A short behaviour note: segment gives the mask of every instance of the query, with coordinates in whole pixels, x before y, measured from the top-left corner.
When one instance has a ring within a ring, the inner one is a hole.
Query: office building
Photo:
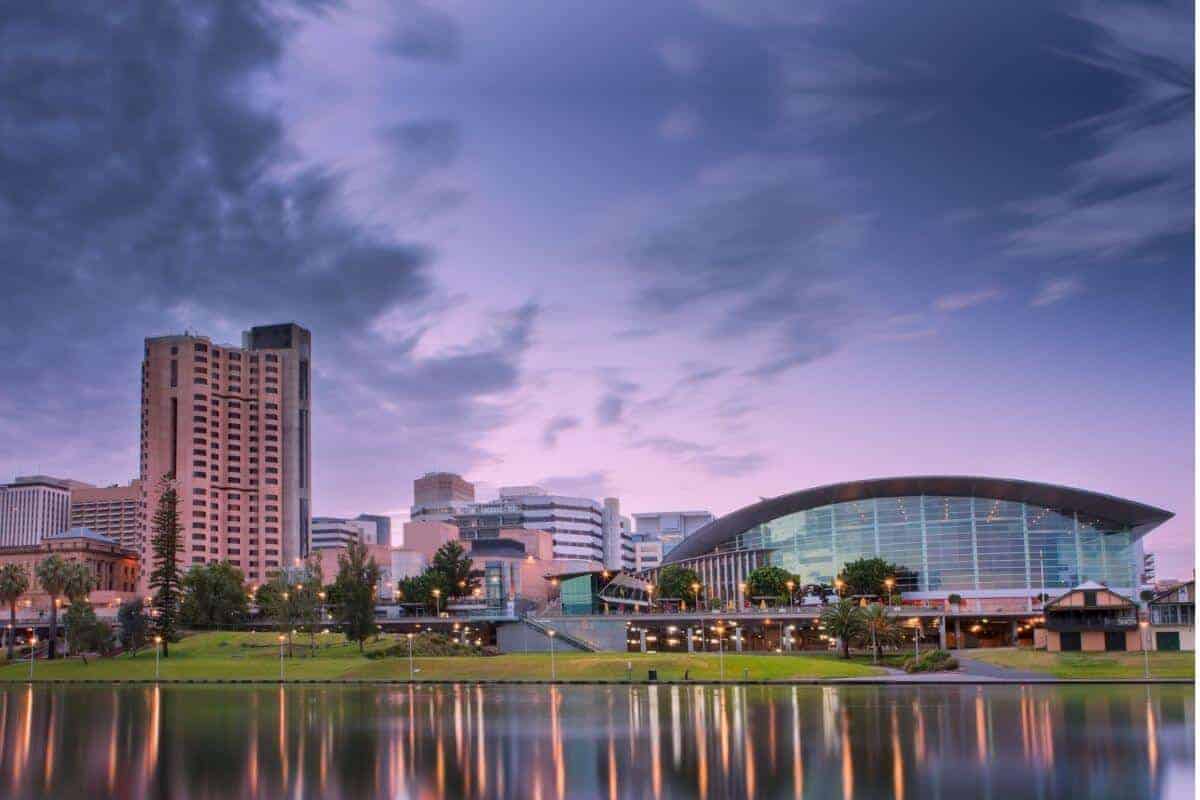
[[[633,533],[641,537],[643,542],[656,541],[661,543],[663,557],[687,537],[715,519],[709,511],[685,511],[646,512],[633,514],[634,524]]]
[[[88,597],[99,616],[113,617],[120,602],[137,596],[141,568],[138,553],[107,537],[85,528],[73,528],[45,535],[38,543],[13,546],[0,546],[0,564],[15,563],[24,566],[32,578],[36,565],[53,553],[70,562],[80,562],[87,566],[96,582]],[[52,600],[43,590],[37,580],[32,579],[29,591],[21,600],[28,605],[21,613],[28,615],[48,611]]]
[[[492,501],[467,505],[454,515],[453,520],[463,539],[499,538],[502,529],[521,529],[546,531],[553,534],[555,558],[588,561],[604,566],[605,562],[603,507],[596,500],[549,494],[544,488],[535,486],[501,487],[499,499]]]
[[[631,536],[634,553],[634,571],[642,571],[660,566],[663,558],[663,544],[659,539],[636,533]]]
[[[189,334],[149,338],[145,341],[142,381],[140,476],[144,513],[138,545],[145,561],[148,556],[152,521],[163,475],[174,474],[184,535],[182,566],[226,560],[241,568],[251,583],[262,583],[282,567],[293,565],[307,555],[310,529],[311,455],[311,336],[296,323],[255,327],[243,334],[242,347],[214,343],[207,337]]]
[[[364,541],[369,544],[392,546],[391,533],[391,518],[387,516],[370,514],[360,514],[353,519],[362,527],[364,534]]]
[[[70,526],[71,482],[42,475],[31,476],[18,476],[12,483],[0,486],[0,547],[24,547],[37,546],[45,536],[65,531]]]
[[[604,555],[604,566],[613,572],[625,569],[633,569],[635,565],[634,549],[629,530],[629,519],[620,514],[619,498],[610,497],[604,499],[602,515],[602,524]]]
[[[126,548],[138,549],[141,513],[140,505],[141,483],[135,479],[128,484],[99,487],[78,483],[72,486],[70,497],[70,526],[86,528],[116,541]]]
[[[446,472],[429,472],[413,481],[413,501],[410,511],[410,521],[426,521],[449,522],[457,512],[475,501],[475,485],[465,480],[458,474]]]

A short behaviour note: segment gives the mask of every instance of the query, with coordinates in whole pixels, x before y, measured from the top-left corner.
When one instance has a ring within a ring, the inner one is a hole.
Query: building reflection
[[[346,687],[6,688],[0,692],[0,797],[81,796],[94,798],[319,796],[331,798],[650,797],[838,797],[1005,796],[1161,796],[1169,770],[1191,769],[1194,699],[1188,687],[914,686],[763,687],[757,686],[486,687],[463,686]]]

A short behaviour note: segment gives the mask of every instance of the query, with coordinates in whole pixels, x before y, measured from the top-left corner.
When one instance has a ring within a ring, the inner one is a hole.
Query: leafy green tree
[[[885,582],[888,578],[896,580],[903,571],[895,565],[881,558],[862,558],[846,563],[838,577],[843,583],[843,593],[848,596],[859,595],[884,595],[888,591]]]
[[[182,598],[180,615],[184,625],[197,627],[230,626],[244,621],[247,616],[248,603],[243,571],[226,561],[201,565],[194,565],[184,575],[181,582]]]
[[[10,662],[14,657],[14,642],[16,634],[16,616],[17,604],[21,597],[30,589],[30,575],[23,565],[15,563],[7,563],[0,566],[0,602],[8,606],[10,614],[10,622],[7,633],[7,657]]]
[[[657,589],[655,593],[657,597],[668,599],[675,599],[695,603],[703,589],[699,575],[691,569],[672,564],[665,566],[660,570]],[[693,586],[701,586],[698,592]]]
[[[338,558],[339,570],[335,583],[338,604],[337,615],[343,631],[348,640],[358,642],[361,653],[365,641],[378,631],[375,621],[375,595],[381,572],[373,557],[369,556],[366,547],[358,542],[352,542]]]
[[[153,601],[155,633],[162,638],[161,655],[164,659],[169,656],[168,643],[176,638],[179,621],[180,595],[182,578],[178,563],[179,554],[182,548],[181,536],[182,532],[178,510],[179,500],[173,473],[166,473],[159,484],[160,497],[153,517],[151,546],[154,566],[150,576],[150,586],[154,591]]]
[[[79,654],[86,665],[86,652],[95,651],[107,656],[110,651],[112,632],[111,627],[98,619],[91,605],[85,598],[75,598],[69,605],[64,615],[64,623],[69,654]]]
[[[58,608],[59,598],[65,594],[68,587],[77,578],[77,574],[61,556],[52,553],[35,566],[35,571],[39,584],[50,599],[50,635],[48,645],[48,659],[56,658],[56,647],[58,622]]]
[[[877,603],[873,603],[862,610],[862,629],[860,633],[860,641],[862,645],[871,647],[876,658],[880,655],[882,648],[896,645],[900,641],[902,636],[901,627],[895,615],[891,613],[887,607]]]
[[[260,588],[258,594],[260,611],[277,625],[281,636],[286,636],[289,659],[293,654],[293,624],[297,620],[300,603],[299,594],[289,581],[287,573],[281,570],[272,574],[269,581]]]
[[[119,606],[117,618],[119,627],[119,638],[122,648],[135,654],[146,645],[150,635],[151,619],[146,613],[144,601],[140,598],[135,598],[124,602]]]
[[[309,634],[310,652],[316,653],[316,635],[321,626],[327,596],[323,584],[323,572],[319,556],[309,556],[299,582],[293,588],[296,596],[294,602],[296,618],[302,630]]]
[[[746,579],[746,600],[762,597],[772,597],[783,603],[788,602],[790,598],[787,584],[791,582],[794,588],[799,582],[794,575],[778,566],[770,565],[763,565],[750,572]]]
[[[397,597],[401,602],[410,603],[421,603],[427,605],[432,605],[432,586],[427,572],[414,576],[410,576],[401,580],[397,584]]]
[[[446,598],[469,594],[472,585],[471,576],[472,562],[459,542],[452,540],[441,545],[434,554],[426,574],[427,581],[430,590],[437,588],[441,593],[441,597]]]
[[[67,562],[67,579],[63,592],[69,602],[74,603],[86,600],[88,595],[95,587],[97,582],[93,573],[87,565],[81,562]]]
[[[864,627],[863,610],[855,602],[848,600],[842,600],[825,608],[820,617],[820,623],[824,628],[827,634],[835,637],[838,641],[839,651],[842,658],[849,658],[849,649],[851,641],[858,641]]]

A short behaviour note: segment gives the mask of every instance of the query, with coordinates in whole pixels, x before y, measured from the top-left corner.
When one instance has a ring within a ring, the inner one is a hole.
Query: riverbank
[[[424,681],[472,681],[557,680],[598,682],[647,679],[651,669],[661,681],[740,679],[779,681],[883,676],[887,671],[871,665],[823,654],[788,655],[670,654],[583,653],[563,650],[552,657],[547,653],[471,657],[457,656],[420,656],[413,658],[411,678]],[[164,681],[278,681],[280,676],[280,648],[275,633],[195,633],[170,646],[170,657],[159,660],[159,678]],[[338,634],[318,635],[316,649],[311,651],[306,637],[296,637],[292,656],[282,659],[285,681],[393,681],[410,679],[410,661],[404,654],[379,657],[381,652],[405,640],[386,636],[366,646],[364,654]],[[155,652],[150,648],[137,654],[108,658],[37,660],[33,674],[38,681],[123,681],[155,679]],[[0,666],[0,680],[27,680],[30,665],[27,660]]]
[[[1147,659],[1151,678],[1195,679],[1195,652],[1167,652],[1155,651],[1144,654],[1139,651],[1116,653],[1112,652],[1092,653],[1073,652],[1053,653],[1022,648],[998,648],[967,651],[970,659],[1010,670],[1039,674],[1061,679],[1142,679],[1145,674]]]

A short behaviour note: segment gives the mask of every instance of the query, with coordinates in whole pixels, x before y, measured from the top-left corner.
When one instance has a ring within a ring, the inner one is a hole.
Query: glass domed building
[[[945,600],[949,597],[1028,600],[1044,591],[1054,596],[1088,579],[1131,594],[1141,581],[1142,537],[1174,515],[1156,507],[1085,490],[1021,480],[960,476],[917,476],[854,481],[807,489],[761,501],[721,517],[698,530],[668,553],[662,564],[683,564],[699,572],[709,597],[737,603],[739,585],[750,571],[763,564],[776,564],[800,576],[803,583],[831,585],[844,563],[863,557],[881,557],[901,567],[897,587],[908,600]]]

